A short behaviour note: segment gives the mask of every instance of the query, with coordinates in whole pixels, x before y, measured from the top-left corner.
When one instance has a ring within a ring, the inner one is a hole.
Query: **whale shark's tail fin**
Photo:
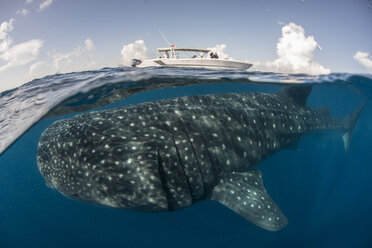
[[[212,191],[210,198],[219,202],[231,209],[251,222],[260,227],[270,231],[276,231],[281,229],[287,225],[288,221],[281,211],[265,190],[262,180],[261,172],[258,170],[253,170],[246,172],[233,172],[224,178],[221,178]]]
[[[365,106],[367,102],[367,99],[361,106],[348,116],[346,118],[342,120],[343,125],[345,128],[342,135],[343,140],[345,149],[345,151],[348,151],[350,143],[352,133],[355,126],[357,120],[360,114]]]

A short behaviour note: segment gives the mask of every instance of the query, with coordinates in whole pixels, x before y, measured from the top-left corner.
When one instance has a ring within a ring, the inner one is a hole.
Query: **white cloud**
[[[35,75],[36,72],[40,70],[41,67],[42,69],[42,65],[43,66],[47,63],[44,61],[40,61],[38,62],[37,62],[31,65],[29,69],[29,74],[31,75]]]
[[[126,66],[130,66],[131,64],[131,60],[135,58],[138,59],[143,60],[147,58],[146,54],[147,50],[147,49],[143,40],[138,40],[133,43],[128,44],[123,46],[122,51],[121,49],[122,60],[122,64]]]
[[[227,54],[224,53],[225,50],[227,46],[224,44],[219,44],[214,47],[212,48],[206,48],[212,50],[213,53],[217,53],[218,57],[221,59],[227,59],[229,58]]]
[[[29,66],[28,70],[28,74],[26,70],[25,71],[22,81],[24,82],[28,82],[36,78],[41,78],[55,73],[55,71],[53,63],[50,63],[50,61],[37,61]]]
[[[0,26],[0,60],[3,64],[0,68],[0,73],[12,67],[25,65],[36,59],[43,44],[43,41],[36,39],[32,40],[12,46],[13,40],[9,34],[14,28],[14,19],[10,19],[9,22],[3,22]]]
[[[50,6],[53,2],[53,0],[45,0],[45,1],[41,3],[39,7],[39,11],[40,11]]]
[[[2,60],[6,62],[6,64],[0,67],[0,72],[1,72],[8,69],[12,67],[25,65],[31,62],[36,59],[43,44],[42,40],[35,39],[19,44],[15,45],[11,47],[2,53],[0,55],[0,60]]]
[[[85,69],[86,69],[95,65],[95,61],[92,61],[92,56],[89,56],[88,52],[93,51],[95,48],[93,41],[91,39],[87,38],[84,43],[85,44],[83,47],[79,46],[72,51],[67,53],[52,53],[51,56],[54,60],[54,65],[57,72],[68,71],[72,69],[65,69],[70,65],[75,65],[76,69],[78,67],[76,61],[79,57],[83,57],[91,59],[90,60],[86,67],[81,67],[80,69],[84,68]],[[61,66],[61,63],[63,63],[63,66]]]
[[[34,1],[32,0],[26,0],[26,4],[32,3]]]
[[[9,33],[14,29],[14,19],[10,19],[9,22],[5,22],[1,23],[0,28],[0,75],[1,79],[0,81],[5,83],[0,83],[0,91],[16,87],[25,82],[26,79],[30,79],[30,75],[27,71],[26,65],[37,59],[38,56],[43,45],[44,41],[37,39],[30,40],[25,42],[13,45],[13,40]],[[34,65],[33,70],[37,69]],[[8,70],[12,68],[16,68],[13,70]]]
[[[13,18],[9,20],[9,22],[4,21],[6,22],[1,23],[0,28],[0,39],[5,39],[8,35],[8,33],[12,31],[14,27],[14,20]]]
[[[359,51],[352,57],[356,60],[361,64],[368,69],[372,69],[372,56],[367,52],[363,52]]]
[[[85,40],[85,42],[86,50],[91,51],[95,49],[95,47],[93,41],[88,38]]]
[[[10,19],[9,22],[5,22],[1,23],[0,28],[0,53],[8,49],[10,45],[11,45],[13,41],[9,34],[13,29],[14,27],[14,19]]]
[[[21,9],[23,10],[19,10],[15,13],[25,16],[30,12],[26,9]]]
[[[282,28],[282,34],[277,44],[277,53],[278,57],[276,60],[268,62],[254,62],[254,67],[251,69],[266,71],[278,72],[293,73],[324,74],[329,74],[331,71],[313,60],[315,48],[322,49],[312,36],[306,36],[304,28],[294,23],[290,23]]]

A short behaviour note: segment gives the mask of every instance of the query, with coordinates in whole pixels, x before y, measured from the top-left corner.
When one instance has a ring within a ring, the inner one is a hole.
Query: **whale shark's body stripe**
[[[207,199],[212,199],[220,202],[246,218],[253,223],[268,230],[278,230],[286,225],[287,220],[265,191],[260,172],[251,168],[270,155],[285,148],[295,148],[303,135],[311,131],[331,129],[342,130],[346,149],[349,145],[352,130],[364,105],[342,121],[332,118],[327,109],[311,109],[306,106],[306,99],[311,91],[311,87],[287,87],[273,94],[257,93],[233,93],[229,94],[182,97],[99,111],[80,114],[65,120],[55,122],[45,130],[39,141],[38,166],[48,185],[73,198],[113,207],[155,212],[162,211],[172,211],[189,206],[196,202]]]

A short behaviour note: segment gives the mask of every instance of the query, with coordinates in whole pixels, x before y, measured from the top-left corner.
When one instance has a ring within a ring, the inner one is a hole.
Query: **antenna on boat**
[[[163,37],[166,42],[167,42],[170,47],[171,47],[171,44],[170,43],[162,31],[160,29],[158,30]]]
[[[174,49],[175,46],[170,44],[170,43],[162,31],[159,29],[159,31],[160,33],[168,44],[171,50],[171,58],[175,58],[177,56]]]

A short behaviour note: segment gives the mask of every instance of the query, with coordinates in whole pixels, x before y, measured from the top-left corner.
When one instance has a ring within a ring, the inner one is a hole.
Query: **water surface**
[[[254,72],[221,71],[200,69],[164,68],[133,69],[129,68],[105,68],[101,70],[54,75],[32,81],[18,88],[0,94],[0,214],[0,247],[243,247],[276,247],[280,245],[290,247],[372,247],[372,218],[370,211],[372,207],[371,156],[372,138],[372,104],[368,102],[355,127],[349,151],[345,152],[340,133],[333,131],[310,134],[303,138],[296,150],[282,150],[259,165],[267,191],[289,220],[288,226],[277,232],[269,232],[257,227],[217,202],[205,201],[188,208],[170,213],[143,213],[97,206],[69,199],[45,185],[45,181],[38,171],[36,160],[38,140],[45,128],[56,120],[68,117],[81,112],[187,95],[235,92],[273,92],[288,84],[313,84],[313,89],[307,104],[312,107],[330,106],[332,115],[341,118],[347,116],[365,100],[372,97],[372,75],[334,74],[323,76],[294,75]]]

